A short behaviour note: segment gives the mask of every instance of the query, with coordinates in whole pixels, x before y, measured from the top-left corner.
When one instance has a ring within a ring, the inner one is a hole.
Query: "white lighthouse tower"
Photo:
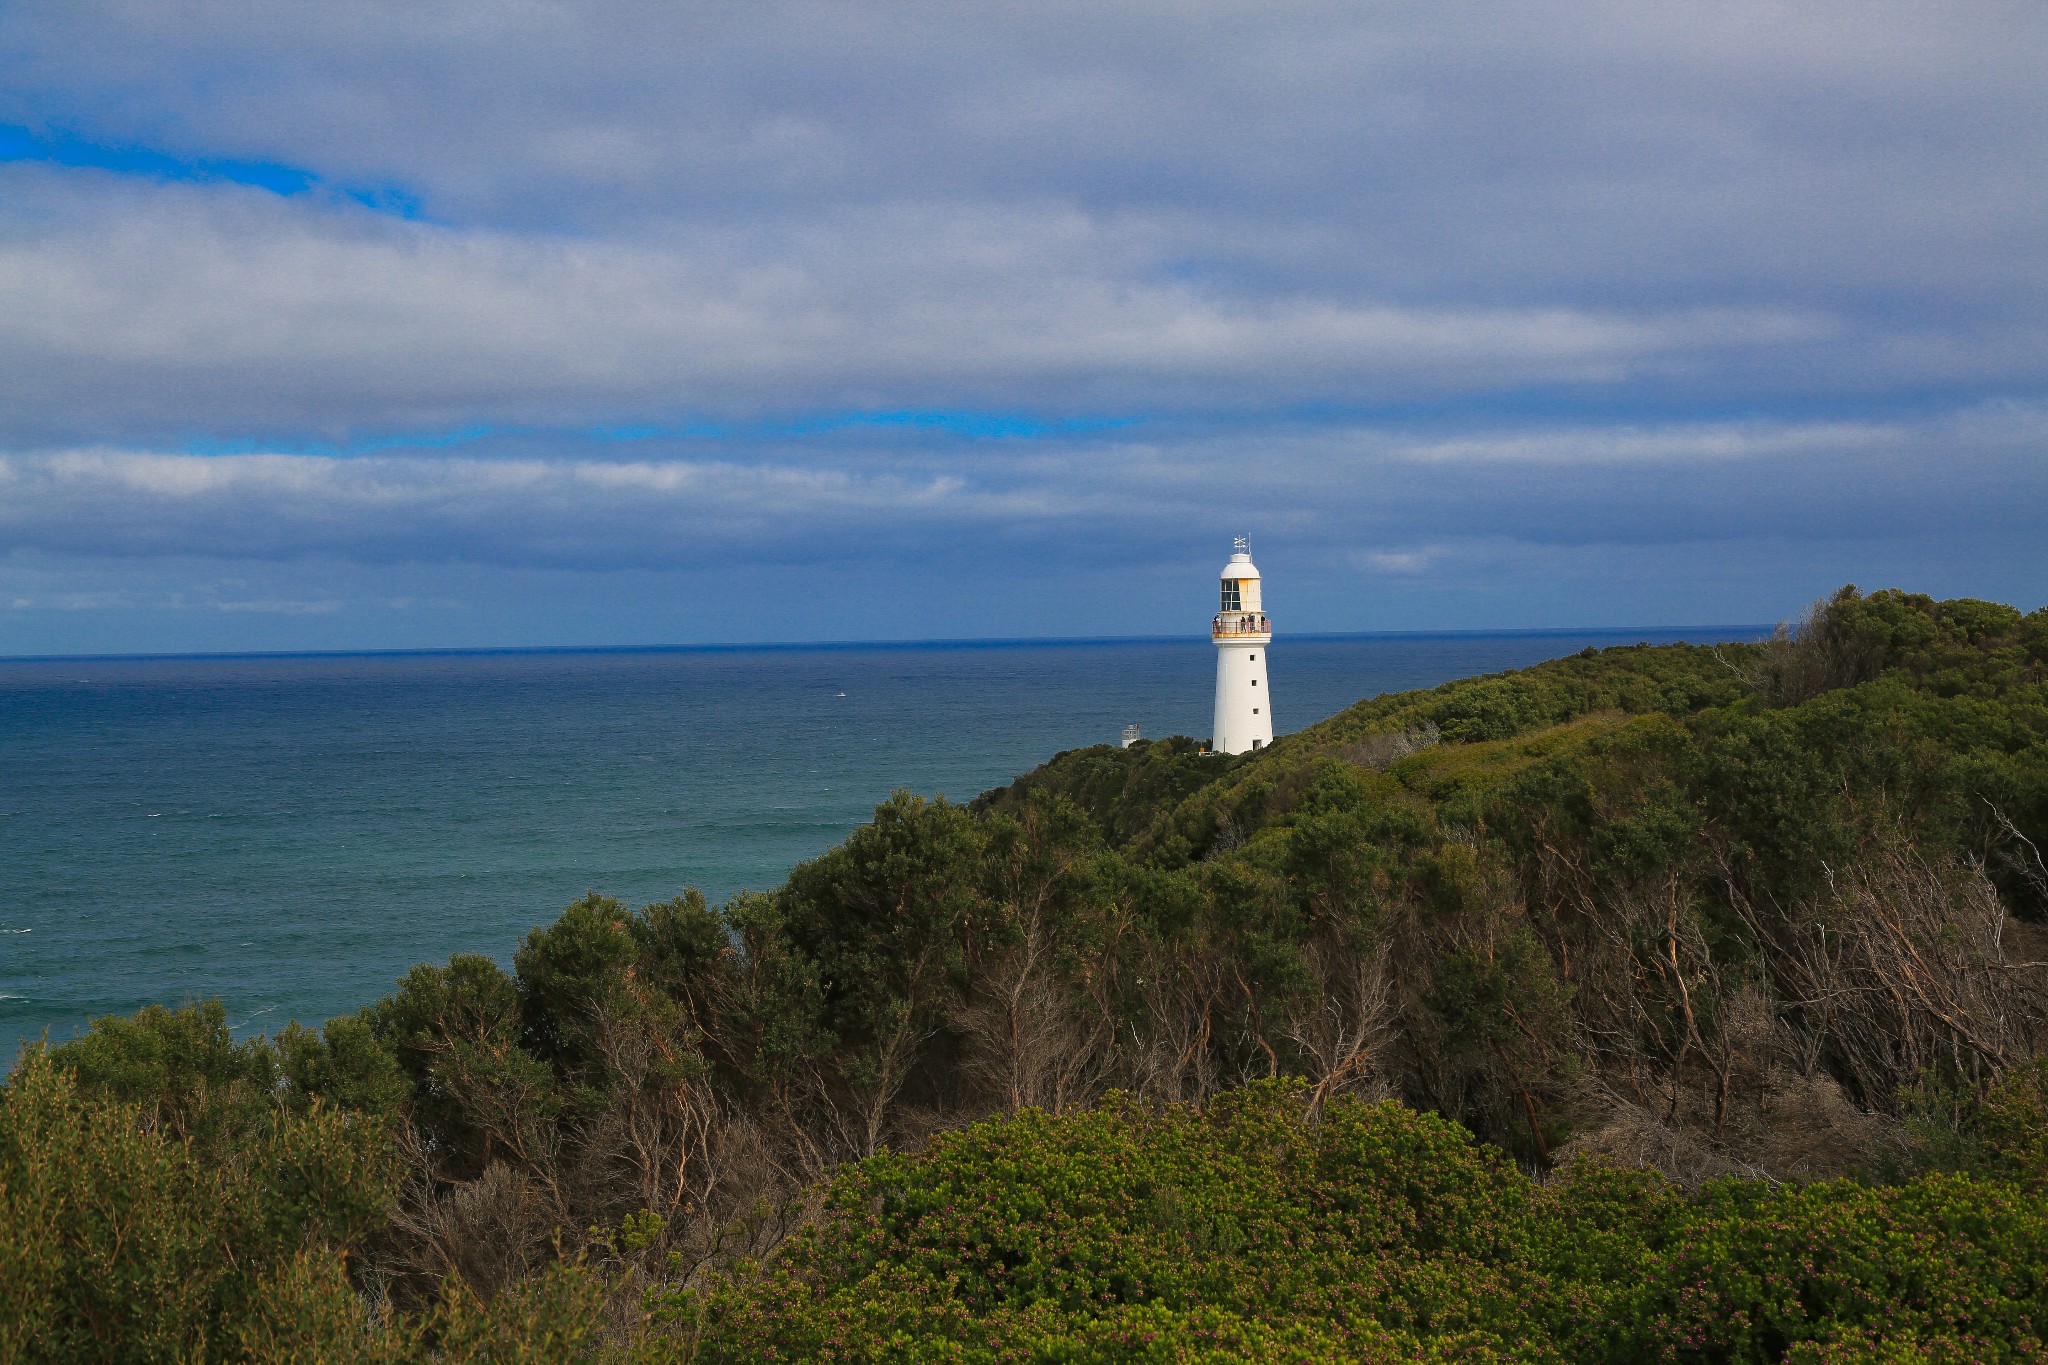
[[[1272,631],[1262,603],[1261,576],[1251,559],[1247,538],[1238,536],[1232,556],[1221,573],[1221,604],[1211,628],[1218,659],[1212,744],[1217,752],[1237,754],[1271,745],[1273,733],[1266,658]]]

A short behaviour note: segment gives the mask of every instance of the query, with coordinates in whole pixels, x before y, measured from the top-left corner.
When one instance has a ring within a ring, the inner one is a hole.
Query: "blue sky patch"
[[[144,146],[102,143],[63,134],[41,133],[20,125],[0,125],[0,162],[31,162],[98,170],[168,182],[207,184],[224,183],[249,186],[287,197],[318,191],[386,215],[417,221],[424,216],[419,198],[394,185],[346,185],[331,183],[313,171],[283,163],[233,158],[183,157]]]
[[[798,420],[740,424],[703,423],[679,425],[636,424],[582,428],[474,424],[444,431],[398,432],[341,442],[292,439],[190,437],[176,446],[180,453],[190,455],[289,454],[334,457],[362,456],[396,449],[433,449],[469,445],[491,438],[576,438],[607,443],[626,443],[660,439],[756,441],[808,437],[864,428],[901,429],[980,439],[1031,439],[1128,428],[1141,422],[1138,418],[1039,419],[1018,414],[963,411],[900,411],[896,412],[839,414]]]

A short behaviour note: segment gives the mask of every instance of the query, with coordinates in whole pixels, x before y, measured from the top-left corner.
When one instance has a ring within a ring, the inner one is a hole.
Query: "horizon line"
[[[175,651],[79,654],[0,654],[0,664],[27,663],[464,656],[471,655],[787,652],[875,649],[884,650],[1069,647],[1145,644],[1189,644],[1210,639],[1203,634],[1162,635],[928,638],[889,640],[841,640],[588,645],[443,646],[280,650]],[[1283,637],[1289,641],[1596,636],[1660,635],[1731,632],[1731,639],[1777,629],[1777,623],[1724,623],[1694,625],[1585,627],[1451,628],[1417,630],[1304,632]]]

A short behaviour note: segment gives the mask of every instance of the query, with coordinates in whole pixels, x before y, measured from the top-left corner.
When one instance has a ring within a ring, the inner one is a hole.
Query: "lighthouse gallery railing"
[[[1212,638],[1271,635],[1269,618],[1263,613],[1219,613],[1212,621]]]

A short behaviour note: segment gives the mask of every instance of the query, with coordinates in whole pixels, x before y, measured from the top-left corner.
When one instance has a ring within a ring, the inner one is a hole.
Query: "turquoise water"
[[[218,996],[241,1032],[274,1031],[292,1018],[313,1023],[376,999],[413,963],[477,951],[507,962],[522,935],[590,888],[639,904],[695,885],[715,899],[780,882],[791,865],[839,841],[898,786],[964,800],[1068,748],[1114,740],[1129,721],[1151,736],[1208,733],[1213,650],[1197,640],[650,651],[0,661],[0,1040],[69,1035],[92,1015]],[[1754,636],[1754,630],[1285,639],[1272,650],[1273,707],[1283,733],[1372,695],[1535,662],[1597,644]]]

